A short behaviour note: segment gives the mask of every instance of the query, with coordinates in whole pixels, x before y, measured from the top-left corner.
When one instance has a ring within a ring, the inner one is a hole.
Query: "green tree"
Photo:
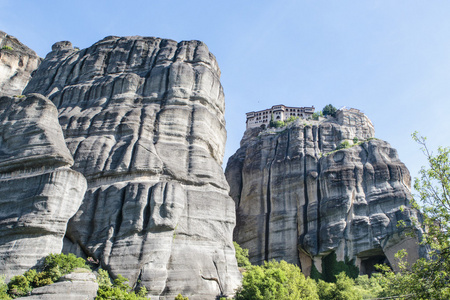
[[[426,138],[419,136],[416,131],[413,135],[414,140],[421,145],[421,149],[427,159],[428,165],[420,170],[420,177],[415,179],[414,187],[418,193],[418,201],[412,204],[422,212],[425,231],[422,237],[421,244],[429,246],[430,250],[429,255],[430,259],[421,258],[411,266],[406,265],[405,259],[407,255],[406,251],[401,251],[396,254],[400,271],[396,275],[385,266],[383,270],[388,281],[389,295],[401,295],[410,299],[450,299],[450,182],[450,147],[438,147],[436,154],[431,153],[426,144]]]
[[[175,300],[189,300],[189,298],[187,297],[183,297],[182,294],[178,294],[175,298]]]
[[[344,273],[346,272],[342,272],[336,276],[336,283],[328,283],[320,280],[318,286],[320,300],[359,300],[363,298],[359,291],[355,286],[355,282]]]
[[[62,276],[71,272],[76,268],[83,268],[90,269],[88,265],[86,265],[86,261],[80,257],[76,257],[74,254],[70,253],[66,255],[61,253],[62,254],[50,254],[45,258],[44,267],[44,271],[47,275],[46,277],[50,278],[53,282],[57,280]]]
[[[313,279],[306,278],[301,272],[300,268],[292,264],[282,261],[278,262],[274,260],[266,263],[262,266],[253,266],[244,273],[242,287],[237,291],[235,299],[240,300],[248,300],[293,299],[319,299],[317,294],[316,285]]]
[[[323,115],[325,116],[329,115],[335,117],[335,116],[337,109],[331,104],[329,104],[325,106],[322,111]]]
[[[372,273],[370,277],[367,275],[362,275],[358,276],[355,280],[355,287],[363,299],[370,299],[388,297],[387,291],[387,287],[388,283],[387,278],[380,273]]]

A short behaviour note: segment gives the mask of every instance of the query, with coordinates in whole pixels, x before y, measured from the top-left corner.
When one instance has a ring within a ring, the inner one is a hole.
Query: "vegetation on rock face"
[[[89,269],[84,259],[78,258],[73,254],[50,254],[45,259],[44,264],[44,268],[42,272],[38,272],[34,269],[29,270],[22,275],[12,277],[8,285],[8,289],[7,293],[13,298],[24,296],[30,293],[33,288],[44,286],[52,283],[56,281],[62,276],[71,272],[76,268],[85,268]]]
[[[242,268],[250,267],[251,265],[251,264],[248,257],[248,249],[243,249],[240,245],[235,242],[233,242],[235,248],[236,254],[236,258],[238,266],[239,267],[244,267]]]
[[[148,299],[146,296],[148,292],[145,287],[141,287],[137,294],[136,294],[128,284],[128,279],[119,274],[117,278],[111,283],[108,273],[104,270],[100,269],[98,273],[99,275],[98,281],[99,287],[97,294],[96,300],[120,299],[123,300],[141,300]]]
[[[175,298],[175,300],[189,300],[189,298],[188,297],[184,297],[180,294],[178,294]]]
[[[9,46],[6,45],[1,48],[3,50],[13,50],[13,48]]]
[[[317,111],[319,112],[314,112],[312,116],[312,119],[315,120],[319,120],[319,117],[323,117],[324,116],[322,111]]]
[[[350,148],[352,146],[349,141],[345,140],[342,143],[336,147],[336,150],[345,149]]]
[[[271,120],[268,127],[271,128],[279,128],[284,127],[289,124],[300,118],[297,116],[291,116],[285,121],[274,121],[272,116]]]
[[[91,270],[84,259],[77,257],[73,254],[50,254],[45,259],[43,272],[38,272],[34,269],[30,269],[22,275],[14,276],[7,285],[4,282],[4,278],[0,277],[0,299],[10,299],[28,295],[32,289],[54,283],[62,276],[72,272],[76,269],[81,268]],[[131,291],[131,287],[127,284],[128,280],[119,274],[112,284],[109,275],[107,271],[99,269],[97,279],[99,286],[96,299],[101,300],[111,299],[134,300],[140,300],[149,299],[145,296],[149,293],[145,287],[141,287],[138,293]]]
[[[273,121],[271,120],[269,124],[269,127],[274,128],[278,128],[286,126],[286,123],[283,121]]]

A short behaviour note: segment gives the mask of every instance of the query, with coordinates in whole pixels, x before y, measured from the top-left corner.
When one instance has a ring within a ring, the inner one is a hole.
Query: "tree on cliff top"
[[[335,107],[331,104],[329,104],[325,106],[322,111],[323,115],[325,116],[329,115],[335,117],[336,111],[337,111],[336,107]]]

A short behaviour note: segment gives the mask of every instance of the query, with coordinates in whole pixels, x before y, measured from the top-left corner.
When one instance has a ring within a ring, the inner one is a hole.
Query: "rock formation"
[[[25,97],[0,97],[0,192],[1,196],[0,201],[0,274],[4,274],[8,277],[21,274],[37,264],[46,256],[51,253],[60,253],[63,246],[63,239],[68,221],[78,210],[86,189],[86,181],[81,174],[70,169],[73,163],[72,157],[65,144],[63,134],[58,122],[58,111],[52,102],[41,95],[32,94]]]
[[[146,285],[153,300],[166,297],[172,300],[179,292],[191,299],[211,299],[220,294],[231,294],[239,283],[240,277],[235,258],[232,242],[232,233],[235,222],[234,202],[228,194],[228,186],[221,168],[226,136],[224,116],[224,97],[219,78],[220,70],[214,57],[203,42],[196,41],[177,42],[158,38],[136,37],[108,37],[81,51],[73,49],[70,42],[60,42],[55,44],[32,78],[24,93],[39,93],[51,99],[59,110],[59,120],[69,149],[74,158],[74,169],[82,173],[88,181],[88,188],[81,207],[69,223],[63,251],[96,258],[113,275],[121,274],[130,279],[130,285]]]
[[[20,95],[30,79],[33,71],[37,69],[41,61],[41,60],[34,51],[25,46],[14,37],[9,35],[2,31],[0,31],[0,96],[7,96]]]
[[[309,274],[313,263],[321,272],[321,258],[332,252],[336,253],[338,261],[353,260],[362,273],[371,272],[373,265],[387,259],[395,268],[394,253],[403,248],[409,249],[409,260],[414,261],[421,253],[416,239],[406,237],[404,233],[411,229],[420,234],[420,229],[412,226],[412,219],[418,217],[416,211],[410,207],[410,175],[404,164],[400,161],[395,150],[388,143],[374,138],[374,129],[369,119],[356,109],[342,109],[337,112],[336,118],[322,119],[318,121],[299,119],[285,128],[264,130],[259,128],[250,129],[245,132],[240,148],[228,161],[226,175],[237,210],[237,224],[234,234],[235,240],[243,247],[249,249],[250,259],[253,263],[261,264],[264,260],[281,259],[301,265],[304,272]],[[407,228],[397,227],[398,220],[406,222]],[[338,151],[343,142],[353,146]]]

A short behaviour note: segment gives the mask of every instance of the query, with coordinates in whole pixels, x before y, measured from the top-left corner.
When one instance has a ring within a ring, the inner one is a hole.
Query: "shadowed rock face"
[[[0,96],[7,96],[20,95],[30,79],[33,71],[37,69],[41,61],[41,60],[33,50],[24,45],[14,37],[9,35],[2,31],[0,31]]]
[[[81,174],[70,169],[73,159],[64,142],[64,138],[58,122],[57,110],[52,102],[40,95],[32,94],[24,98],[12,97],[0,97],[0,192],[1,196],[0,201],[0,273],[10,277],[21,274],[37,264],[48,254],[61,252],[64,237],[68,221],[77,211],[81,203],[86,187],[86,181]]]
[[[301,263],[304,272],[309,274],[314,259],[318,263],[322,257],[335,250],[338,260],[354,259],[362,272],[369,271],[371,259],[385,257],[394,265],[394,255],[400,244],[409,250],[411,261],[419,256],[419,248],[416,240],[405,237],[403,232],[412,226],[411,219],[417,216],[417,212],[410,208],[410,178],[408,170],[398,158],[396,150],[384,141],[370,139],[374,134],[373,126],[368,118],[356,110],[340,110],[335,118],[319,121],[297,121],[285,130],[268,130],[254,129],[246,131],[239,150],[229,160],[226,171],[231,190],[230,194],[236,202],[237,224],[234,234],[236,241],[249,250],[251,261],[260,264],[267,259],[283,259],[296,264]],[[332,151],[346,139],[351,145],[355,137],[365,142],[346,149]],[[405,220],[407,229],[397,228],[398,220]],[[321,264],[316,264],[317,269],[321,270]]]
[[[221,168],[226,136],[224,116],[224,97],[219,78],[220,71],[214,57],[203,42],[191,41],[178,43],[171,40],[141,37],[108,37],[86,49],[76,52],[69,42],[61,42],[54,45],[24,92],[37,92],[49,97],[58,108],[60,121],[68,147],[75,160],[74,169],[82,173],[88,179],[88,189],[80,209],[69,223],[64,250],[96,258],[114,275],[121,274],[130,279],[131,285],[142,284],[146,286],[153,300],[162,295],[172,298],[179,293],[194,299],[211,299],[222,293],[229,294],[237,287],[240,278],[232,244],[232,232],[235,222],[234,203],[228,195],[228,186]]]

